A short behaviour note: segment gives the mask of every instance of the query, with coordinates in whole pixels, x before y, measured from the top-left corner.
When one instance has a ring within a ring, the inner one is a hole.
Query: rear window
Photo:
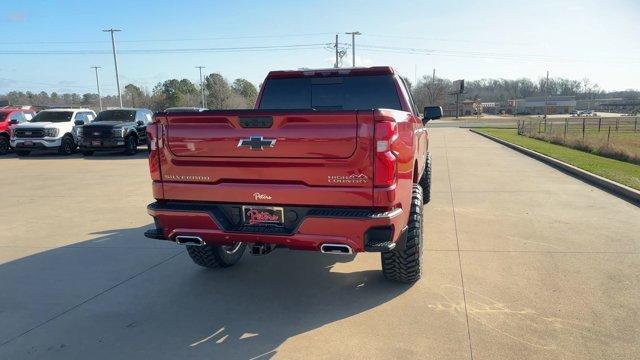
[[[271,79],[266,81],[259,108],[264,109],[304,109],[327,110],[363,110],[383,108],[402,110],[396,89],[395,83],[391,75],[374,75],[372,76],[359,76],[311,78]]]

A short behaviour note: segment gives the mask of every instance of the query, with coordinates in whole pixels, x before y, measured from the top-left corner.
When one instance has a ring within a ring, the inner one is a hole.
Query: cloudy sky
[[[340,46],[348,51],[343,66],[351,66],[350,37],[343,32],[358,30],[363,34],[356,39],[356,66],[392,65],[411,80],[430,73],[435,68],[438,76],[455,79],[543,77],[548,69],[552,77],[579,79],[587,77],[607,90],[640,89],[640,0],[589,1],[560,0],[522,1],[340,1],[163,1],[111,1],[94,4],[86,1],[0,1],[0,93],[17,90],[72,92],[95,92],[95,79],[91,66],[102,66],[100,75],[104,92],[115,93],[115,79],[109,34],[100,30],[113,27],[123,30],[116,35],[122,84],[133,83],[150,89],[158,82],[172,77],[198,80],[197,65],[206,66],[205,72],[218,72],[229,79],[244,77],[258,85],[269,70],[282,69],[332,67],[334,59],[332,44],[336,33],[340,34]]]

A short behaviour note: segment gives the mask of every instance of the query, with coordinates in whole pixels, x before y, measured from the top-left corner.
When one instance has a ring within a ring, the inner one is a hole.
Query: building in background
[[[524,105],[524,109],[518,109],[519,114],[520,113],[539,115],[548,114],[568,114],[576,109],[576,101],[574,96],[551,96],[547,97],[541,96],[539,97],[531,97],[525,98]]]
[[[640,112],[640,99],[630,98],[600,98],[594,99],[577,100],[577,109],[584,110],[589,109],[603,112],[624,113],[636,113]]]

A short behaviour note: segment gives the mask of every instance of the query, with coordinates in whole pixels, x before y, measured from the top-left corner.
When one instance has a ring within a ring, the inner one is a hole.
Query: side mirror
[[[16,119],[12,119],[9,121],[9,125],[15,125],[19,124],[19,121]]]
[[[86,123],[82,120],[77,120],[73,123],[76,125],[80,126],[85,124]]]
[[[423,123],[427,124],[426,123],[431,120],[441,118],[443,114],[442,108],[439,106],[427,106],[424,108],[423,117]]]
[[[139,126],[143,126],[144,124],[145,123],[141,120],[139,120],[135,123]]]

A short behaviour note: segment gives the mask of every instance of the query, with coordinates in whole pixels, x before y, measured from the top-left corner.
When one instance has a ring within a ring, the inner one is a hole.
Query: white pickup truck
[[[95,112],[89,109],[70,109],[50,109],[39,112],[31,121],[17,125],[13,128],[11,140],[11,146],[15,149],[17,156],[25,156],[36,150],[45,150],[56,149],[61,155],[70,155],[76,150],[78,141],[77,136],[74,131],[74,127],[78,124],[90,123],[96,116]]]

